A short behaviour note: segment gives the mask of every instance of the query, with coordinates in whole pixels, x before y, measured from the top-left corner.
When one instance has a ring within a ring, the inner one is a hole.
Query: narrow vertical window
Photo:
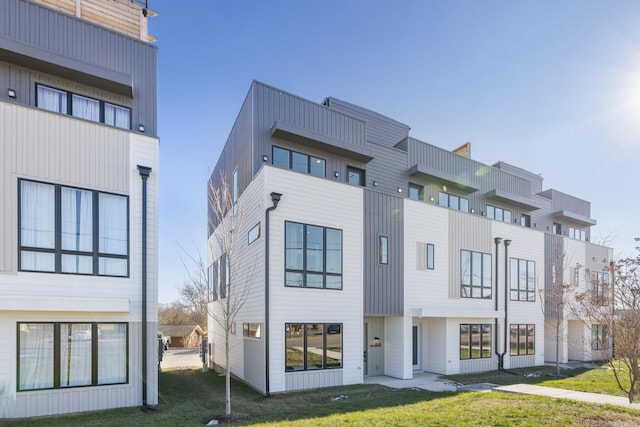
[[[60,387],[67,387],[87,385],[92,384],[92,325],[89,323],[60,323]]]
[[[434,245],[432,244],[427,244],[426,263],[426,268],[430,270],[434,270]]]
[[[388,237],[386,236],[379,236],[379,263],[384,265],[388,265]]]
[[[20,244],[22,248],[20,255],[20,269],[30,271],[42,271],[51,272],[55,271],[55,189],[54,185],[25,181],[20,181]]]
[[[45,389],[54,387],[54,324],[42,323],[21,323],[19,326],[19,357],[18,361],[19,367],[19,376],[18,391],[24,390]]]
[[[120,276],[128,276],[128,202],[127,197],[103,193],[99,193],[99,213],[98,217],[99,231],[99,274],[103,275]]]
[[[236,167],[233,172],[232,183],[233,187],[232,189],[233,213],[237,213],[237,204],[239,192],[238,191],[238,170]]]

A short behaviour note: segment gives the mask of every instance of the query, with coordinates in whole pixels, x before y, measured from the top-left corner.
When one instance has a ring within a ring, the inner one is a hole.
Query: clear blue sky
[[[206,256],[206,182],[253,79],[318,102],[330,95],[368,108],[411,126],[411,136],[450,150],[470,140],[473,159],[489,164],[503,160],[544,176],[544,185],[591,201],[592,215],[598,222],[591,239],[612,234],[616,256],[635,254],[633,238],[640,235],[637,224],[640,208],[638,193],[640,158],[640,3],[636,1],[355,1],[351,0],[285,1],[205,0],[173,1],[150,0],[149,6],[160,14],[149,20],[149,32],[158,38],[159,55],[158,105],[161,145],[160,188],[160,302],[166,303],[178,298],[177,288],[186,276],[179,258],[180,245],[193,253],[199,250]]]

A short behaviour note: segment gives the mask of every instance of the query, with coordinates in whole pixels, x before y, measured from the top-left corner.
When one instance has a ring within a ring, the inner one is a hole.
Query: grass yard
[[[616,407],[576,403],[535,396],[513,395],[498,393],[438,393],[412,389],[392,389],[375,385],[348,386],[275,395],[266,399],[251,389],[237,382],[232,382],[232,403],[234,411],[249,414],[252,418],[242,425],[268,426],[272,425],[295,426],[352,426],[411,426],[418,425],[441,426],[461,425],[478,426],[595,426],[612,425],[627,426],[640,425],[640,412]],[[160,402],[155,413],[143,413],[138,407],[81,414],[15,421],[1,420],[0,425],[9,427],[44,426],[201,426],[203,420],[224,411],[224,378],[212,372],[205,373],[196,369],[165,371],[160,376]]]
[[[567,389],[571,390],[612,395],[626,397],[624,393],[619,389],[612,372],[607,369],[589,369],[585,368],[561,369],[561,378],[555,378],[555,367],[547,366],[541,366],[533,368],[512,369],[506,373],[495,371],[473,374],[465,374],[444,376],[448,379],[464,385],[469,384],[488,382],[500,385],[508,385],[521,383]]]

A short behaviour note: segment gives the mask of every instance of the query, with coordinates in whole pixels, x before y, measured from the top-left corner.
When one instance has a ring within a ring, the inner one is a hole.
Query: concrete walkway
[[[608,404],[625,407],[631,409],[640,410],[640,403],[629,404],[627,397],[614,396],[602,394],[574,391],[562,389],[525,384],[516,384],[512,385],[494,387],[493,391],[508,393],[523,394],[528,394],[545,396],[553,398],[560,398],[599,404]]]
[[[628,399],[624,397],[593,393],[574,391],[562,389],[525,384],[519,384],[504,386],[486,383],[461,386],[443,379],[439,374],[424,372],[415,372],[412,379],[404,380],[386,376],[365,376],[364,384],[378,384],[393,388],[417,388],[434,392],[466,390],[471,391],[495,391],[507,393],[540,395],[555,398],[560,398],[593,403],[614,405],[636,410],[640,410],[640,403],[629,404]]]

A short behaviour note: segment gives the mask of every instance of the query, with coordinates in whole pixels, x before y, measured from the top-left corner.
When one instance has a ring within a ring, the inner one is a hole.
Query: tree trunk
[[[229,328],[227,328],[225,332],[225,387],[226,391],[225,398],[225,413],[227,416],[231,415],[231,403],[230,380],[230,372],[229,349],[230,345],[229,344]]]

